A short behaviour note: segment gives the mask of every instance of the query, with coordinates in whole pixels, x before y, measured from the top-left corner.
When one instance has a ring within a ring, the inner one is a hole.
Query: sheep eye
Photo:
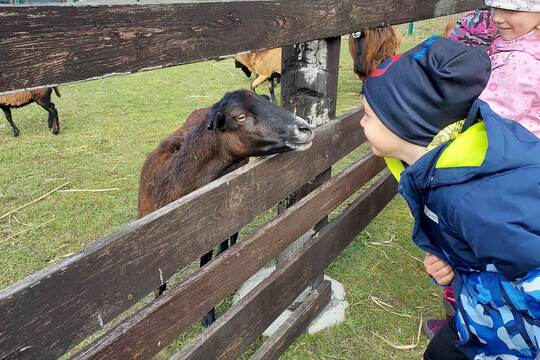
[[[244,122],[247,118],[248,117],[244,114],[240,115],[235,117],[235,118],[237,122]]]

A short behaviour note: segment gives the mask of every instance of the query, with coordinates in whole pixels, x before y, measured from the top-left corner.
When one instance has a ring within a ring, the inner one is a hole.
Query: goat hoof
[[[55,129],[57,130],[52,130],[52,134],[57,135],[59,134],[59,129]]]
[[[20,135],[19,131],[14,132],[16,131],[13,132],[13,137],[18,137]]]

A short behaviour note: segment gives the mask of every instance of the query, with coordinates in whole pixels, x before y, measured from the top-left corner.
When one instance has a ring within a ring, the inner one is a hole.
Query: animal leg
[[[202,322],[202,326],[205,328],[209,327],[214,321],[215,323],[215,312],[213,307],[208,313],[204,315],[201,322]],[[200,266],[202,267],[212,260],[212,250],[201,257],[200,262]]]
[[[13,132],[13,136],[15,137],[19,136],[20,133],[19,130],[14,123],[12,119],[11,113],[11,109],[8,107],[6,107],[2,106],[2,110],[4,111],[5,116],[11,127]]]
[[[155,298],[159,297],[160,296],[164,293],[167,287],[166,283],[165,283],[161,285],[161,286],[154,290],[154,294]]]
[[[268,80],[269,91],[271,96],[271,99],[273,103],[277,104],[277,102],[275,94],[274,82],[274,78],[272,77],[271,76]]]
[[[256,93],[255,88],[267,79],[267,77],[262,75],[259,75],[252,83],[250,87],[250,90]]]
[[[50,97],[51,92],[49,90],[48,94],[41,99],[36,100],[37,103],[48,112],[48,123],[49,129],[52,129],[52,133],[56,135],[58,134],[60,130],[58,113],[55,107],[54,103],[51,102]]]
[[[56,135],[59,133],[60,129],[58,112],[57,111],[54,104],[51,101],[51,110],[53,114],[52,129],[52,133]]]
[[[218,248],[218,255],[226,251],[229,247],[229,240],[231,246],[235,244],[238,237],[238,232],[226,240],[221,243]],[[202,321],[202,326],[207,329],[215,320],[215,310],[213,307],[208,313],[204,315]],[[201,256],[200,265],[201,267],[205,265],[212,260],[212,252],[209,252],[202,257]]]
[[[238,237],[238,233],[234,233],[236,234],[231,235],[228,239],[224,241],[219,245],[217,255],[219,255],[223,253],[227,250],[232,246],[236,244]]]
[[[56,109],[54,104],[51,102],[48,109],[49,115],[49,122],[52,126],[48,128],[52,128],[52,133],[57,136],[60,130],[60,129],[58,113]]]
[[[61,95],[57,86],[55,86],[51,89],[53,89],[57,97],[61,97]]]
[[[238,237],[238,233],[235,233],[228,239],[224,241],[219,245],[218,250],[218,255],[219,255],[226,251],[229,247],[235,245]],[[208,328],[214,321],[215,323],[215,311],[213,307],[207,314],[205,314],[202,320],[202,324],[204,328]],[[207,253],[205,256],[208,255]],[[211,257],[211,252],[210,255]]]
[[[239,234],[237,233],[233,234],[229,239],[230,242],[230,246],[232,246],[236,244],[238,237]]]
[[[218,248],[217,255],[219,255],[223,253],[227,250],[228,250],[229,246],[229,239],[227,239],[220,244]]]
[[[211,261],[212,257],[212,251],[211,251],[207,253],[200,258],[200,267],[202,267],[207,264],[207,263]]]

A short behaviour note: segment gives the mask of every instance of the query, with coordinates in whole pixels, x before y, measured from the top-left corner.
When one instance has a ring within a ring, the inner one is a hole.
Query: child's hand
[[[440,286],[449,286],[454,276],[453,270],[449,264],[445,261],[441,259],[434,255],[427,253],[424,260],[424,265],[427,272]]]

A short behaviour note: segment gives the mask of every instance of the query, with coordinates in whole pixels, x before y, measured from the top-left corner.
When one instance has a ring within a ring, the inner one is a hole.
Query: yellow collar
[[[402,161],[398,159],[394,158],[385,157],[384,159],[388,167],[392,174],[397,180],[399,183],[401,174],[405,169],[405,167]]]

